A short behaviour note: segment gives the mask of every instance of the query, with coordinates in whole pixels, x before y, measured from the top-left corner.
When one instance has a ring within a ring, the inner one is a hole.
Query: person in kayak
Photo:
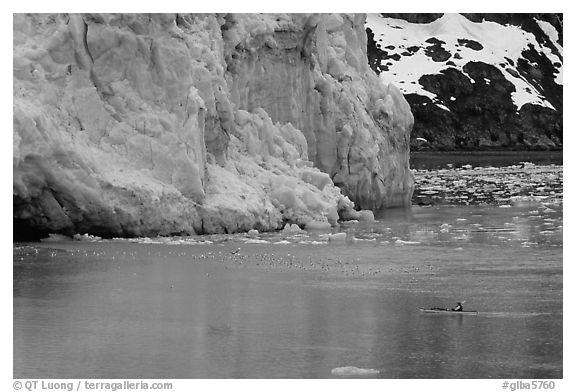
[[[456,307],[450,310],[455,311],[463,311],[463,307],[461,303],[459,302],[458,302]]]

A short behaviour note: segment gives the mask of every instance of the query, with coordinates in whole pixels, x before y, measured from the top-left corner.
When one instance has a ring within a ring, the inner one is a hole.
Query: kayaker
[[[463,307],[461,303],[459,302],[458,302],[456,307],[451,310],[454,311],[463,311]]]

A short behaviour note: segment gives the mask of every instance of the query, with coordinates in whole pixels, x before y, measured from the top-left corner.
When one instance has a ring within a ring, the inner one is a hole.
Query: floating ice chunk
[[[128,239],[129,242],[144,243],[154,243],[154,242],[151,238],[147,237],[139,237],[141,238]]]
[[[247,244],[269,244],[270,242],[270,241],[259,239],[249,239],[244,242]]]
[[[75,234],[73,237],[74,240],[79,241],[97,241],[102,240],[102,238],[97,236],[86,234],[88,233],[86,233],[82,235],[78,234]]]
[[[283,245],[287,244],[291,244],[291,242],[286,240],[280,240],[282,241],[274,242],[275,246],[277,244]]]
[[[443,233],[448,233],[450,231],[451,225],[447,223],[445,223],[440,226],[440,232]]]
[[[72,239],[71,238],[67,236],[60,234],[52,234],[52,233],[46,238],[44,238],[39,241],[44,242],[52,242],[69,241]]]
[[[368,369],[360,368],[353,366],[347,366],[335,368],[331,370],[332,375],[339,376],[357,376],[376,375],[380,373],[380,371],[375,369]]]
[[[361,221],[366,221],[370,222],[375,220],[373,212],[370,210],[360,210],[362,211],[358,211],[358,220]]]
[[[250,230],[249,230],[247,234],[248,236],[253,238],[258,236],[259,234],[258,230],[252,229]]]
[[[347,235],[346,233],[342,232],[339,233],[331,234],[328,235],[328,240],[331,241],[346,241]]]
[[[165,244],[168,245],[180,245],[189,243],[189,242],[182,240],[174,239],[176,240],[171,240],[166,242]]]
[[[398,238],[395,242],[396,245],[411,245],[420,244],[420,242],[416,241],[406,241],[399,239]]]
[[[292,224],[288,223],[284,226],[283,231],[283,233],[300,233],[304,231],[296,224]]]

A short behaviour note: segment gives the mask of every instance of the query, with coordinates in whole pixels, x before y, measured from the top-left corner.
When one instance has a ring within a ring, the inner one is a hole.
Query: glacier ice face
[[[368,66],[363,15],[298,16],[288,20],[271,15],[258,16],[257,35],[247,33],[245,19],[253,17],[249,15],[231,15],[226,18],[224,37],[233,37],[224,41],[233,101],[241,108],[249,111],[263,107],[274,121],[292,124],[303,132],[308,142],[308,156],[323,172],[328,173],[335,183],[362,208],[371,209],[409,205],[412,186],[412,180],[408,164],[409,134],[413,124],[413,116],[401,92],[393,85],[384,86]]]
[[[15,231],[18,237],[31,232],[89,233],[108,236],[144,236],[169,234],[214,233],[283,228],[286,222],[302,225],[320,221],[335,225],[339,217],[354,216],[354,205],[367,209],[409,204],[413,181],[408,165],[408,139],[413,120],[409,107],[397,89],[382,85],[367,65],[363,15],[254,15],[144,14],[32,15],[14,14],[14,77],[13,190]]]

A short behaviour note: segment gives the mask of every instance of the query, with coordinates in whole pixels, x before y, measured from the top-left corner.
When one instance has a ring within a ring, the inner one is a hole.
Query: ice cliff
[[[16,238],[33,238],[52,232],[68,234],[87,232],[107,236],[131,236],[233,232],[252,229],[273,230],[290,223],[311,227],[334,226],[338,220],[362,217],[356,210],[409,205],[414,180],[408,166],[409,136],[413,121],[410,108],[397,88],[382,83],[367,64],[365,15],[244,14],[236,15],[165,14],[93,15],[14,15],[13,65],[14,124],[13,133],[13,186],[14,232]]]

